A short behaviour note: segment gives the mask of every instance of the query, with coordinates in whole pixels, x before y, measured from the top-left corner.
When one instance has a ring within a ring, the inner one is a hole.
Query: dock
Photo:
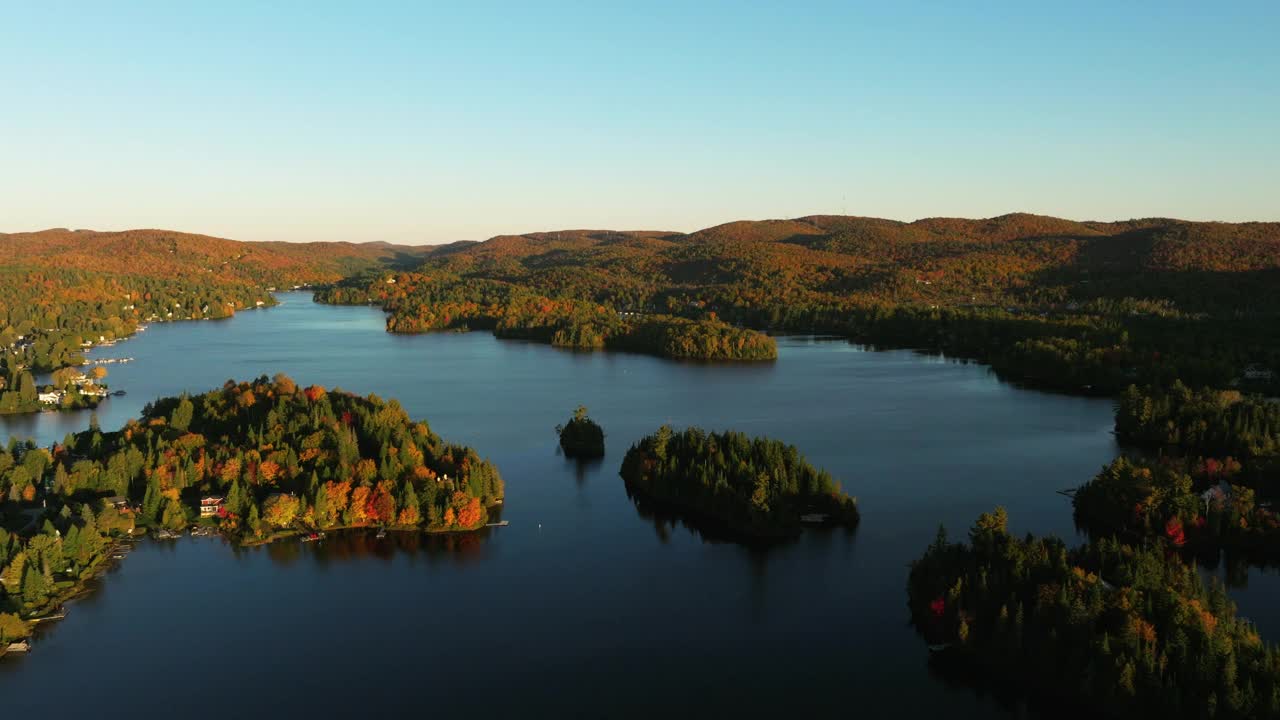
[[[490,523],[487,523],[485,527],[505,527],[509,525],[509,521],[503,519],[502,521]]]
[[[52,613],[52,614],[37,618],[30,619],[31,624],[38,624],[44,622],[54,621],[64,619],[67,614],[65,607],[60,607]]]
[[[30,643],[26,640],[20,640],[9,644],[3,650],[0,655],[10,652],[19,653],[25,653],[30,651]]]

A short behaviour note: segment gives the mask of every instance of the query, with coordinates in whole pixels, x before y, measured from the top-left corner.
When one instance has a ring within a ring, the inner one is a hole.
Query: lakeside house
[[[225,506],[225,498],[222,496],[207,496],[200,499],[200,517],[210,517],[215,515]]]
[[[127,508],[128,504],[127,498],[117,495],[104,498],[104,503],[108,506],[112,507],[118,510],[122,510]]]
[[[1223,481],[1217,485],[1210,487],[1201,493],[1201,498],[1206,506],[1206,512],[1210,505],[1219,503],[1224,504],[1228,503],[1232,498],[1232,491],[1231,486],[1227,481]]]
[[[44,392],[38,393],[37,398],[40,403],[45,404],[59,404],[62,400],[62,393],[59,391],[55,391],[51,392]]]

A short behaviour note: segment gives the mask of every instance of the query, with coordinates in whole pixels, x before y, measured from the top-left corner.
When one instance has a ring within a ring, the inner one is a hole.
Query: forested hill
[[[837,216],[729,223],[687,234],[656,231],[572,230],[497,237],[485,242],[433,249],[416,273],[362,275],[320,295],[325,302],[382,304],[392,314],[387,327],[399,332],[458,327],[496,327],[501,334],[538,328],[572,346],[608,346],[628,328],[611,329],[605,316],[618,315],[634,326],[637,317],[674,316],[698,322],[725,322],[758,330],[832,333],[875,344],[931,349],[990,362],[1001,373],[1028,383],[1071,391],[1116,392],[1134,381],[1167,384],[1178,378],[1196,385],[1227,385],[1253,365],[1280,369],[1280,248],[1280,223],[1210,223],[1157,218],[1106,223],[1014,214],[983,220],[933,218],[910,222]]]
[[[141,324],[154,321],[223,318],[243,309],[273,304],[269,288],[331,282],[361,270],[410,266],[421,262],[422,248],[382,244],[316,243],[250,243],[161,230],[110,232],[49,230],[31,233],[0,234],[0,413],[32,412],[47,407],[76,407],[79,402],[56,400],[51,403],[39,400],[41,391],[56,396],[67,388],[58,383],[38,389],[33,374],[81,363],[81,349],[129,335]]]
[[[932,218],[909,222],[847,216],[811,216],[798,219],[732,222],[687,234],[653,231],[570,230],[495,237],[485,242],[433,250],[426,267],[553,288],[576,288],[609,297],[660,288],[708,292],[751,303],[769,299],[859,299],[868,301],[974,303],[1087,301],[1126,295],[1173,300],[1181,310],[1192,312],[1224,304],[1250,306],[1261,300],[1215,287],[1203,294],[1188,286],[1197,274],[1247,274],[1280,269],[1280,223],[1216,223],[1153,219],[1106,223],[1080,222],[1026,214],[1012,214],[984,220]],[[1278,289],[1253,283],[1273,300]],[[589,278],[573,278],[583,266],[593,270]]]
[[[307,284],[333,281],[371,267],[412,267],[418,263],[430,248],[376,243],[319,242],[314,243],[246,242],[166,230],[145,229],[110,232],[83,230],[54,229],[25,233],[0,233],[0,267],[13,267],[84,270],[99,273],[173,277],[197,273],[208,274],[219,280],[274,284]]]

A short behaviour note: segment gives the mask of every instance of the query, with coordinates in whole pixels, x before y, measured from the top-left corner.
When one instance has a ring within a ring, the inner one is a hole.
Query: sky
[[[249,240],[332,240],[430,243],[565,228],[693,230],[733,220],[843,213],[909,220],[935,216],[986,217],[1018,211],[1094,221],[1156,216],[1231,221],[1280,219],[1280,2],[1261,2],[704,2],[122,3],[0,2],[0,233],[62,227],[99,229],[164,228]]]

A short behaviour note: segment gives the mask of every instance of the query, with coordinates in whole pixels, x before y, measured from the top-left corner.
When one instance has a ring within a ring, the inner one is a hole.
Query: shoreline
[[[138,527],[133,534],[117,539],[113,546],[84,569],[83,574],[73,581],[72,585],[52,595],[29,616],[17,615],[27,626],[28,632],[25,636],[10,638],[11,642],[30,640],[40,633],[49,632],[39,627],[45,623],[54,623],[66,616],[52,617],[64,605],[95,591],[94,581],[99,581],[112,569],[123,565],[128,557],[115,558],[122,544],[135,545],[143,541],[158,542],[187,540],[198,537],[215,537],[226,542],[234,548],[258,548],[305,535],[312,532],[345,534],[356,531],[380,530],[403,534],[418,533],[430,536],[459,535],[474,533],[500,525],[490,523],[491,518],[486,517],[484,522],[474,528],[458,530],[432,530],[415,526],[346,525],[322,530],[291,529],[275,533],[261,539],[239,540],[210,526],[194,525],[175,537],[156,537],[152,528]],[[211,533],[197,535],[192,532],[201,527],[215,529]],[[501,507],[502,503],[496,503],[485,508]],[[8,654],[0,651],[0,662]]]

